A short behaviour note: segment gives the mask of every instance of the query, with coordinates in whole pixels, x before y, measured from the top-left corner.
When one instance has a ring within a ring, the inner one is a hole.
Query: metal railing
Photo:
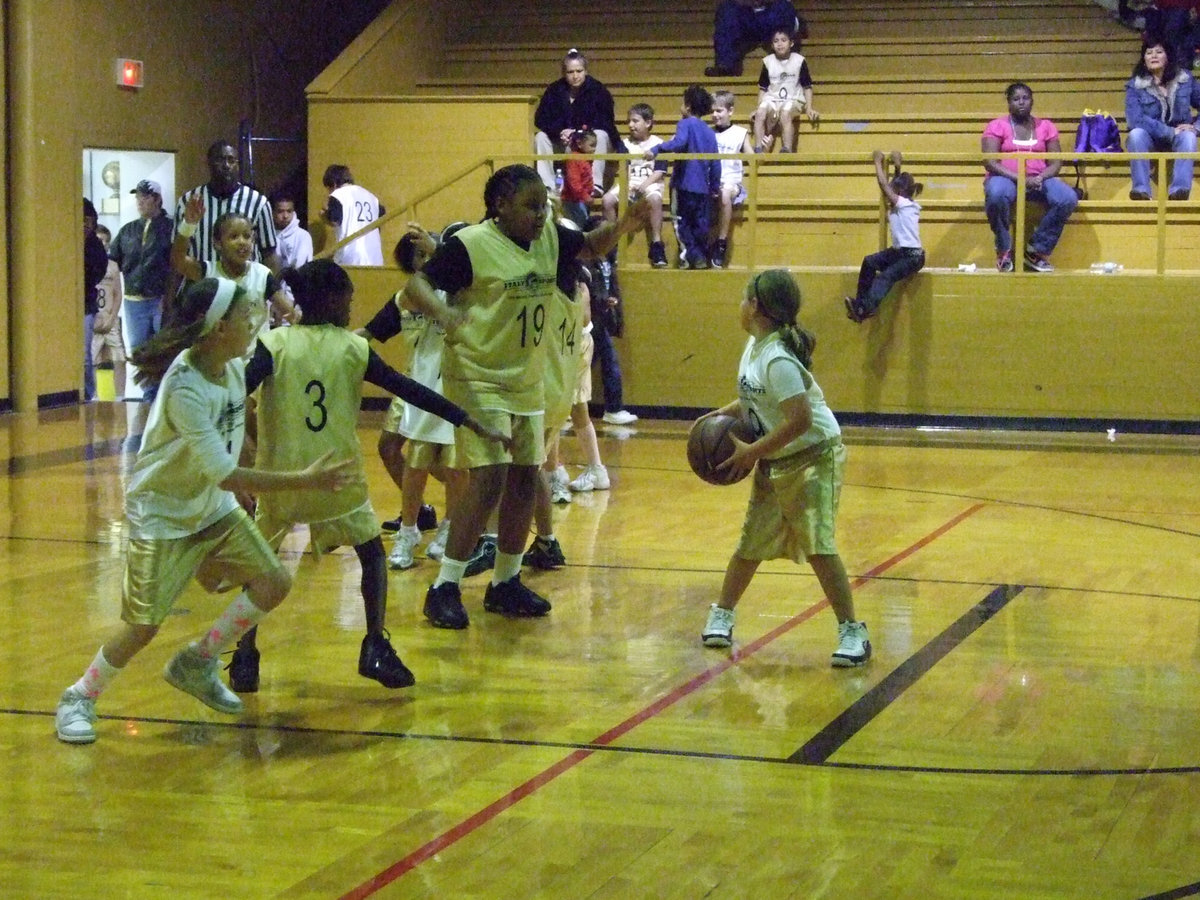
[[[1168,201],[1168,161],[1183,159],[1200,160],[1200,153],[1079,153],[1065,151],[1015,154],[994,153],[920,153],[905,158],[905,166],[962,168],[981,180],[985,174],[983,159],[1014,159],[1017,164],[1017,188],[1012,233],[1014,247],[1025,247],[1026,179],[1026,160],[1035,159],[1124,167],[1131,159],[1145,159],[1157,164],[1155,201],[1138,205],[1153,208],[1156,239],[1155,272],[1162,275],[1166,271],[1168,203],[1178,207],[1179,201]],[[876,184],[872,163],[861,154],[662,154],[658,157],[661,161],[742,159],[747,196],[742,208],[744,243],[748,248],[747,266],[753,270],[757,231],[761,216],[759,181],[770,169],[798,165],[860,166],[865,183]],[[629,154],[605,154],[587,155],[563,153],[533,156],[484,156],[405,202],[400,203],[382,217],[320,252],[319,257],[329,257],[339,248],[397,218],[420,220],[420,206],[482,169],[489,175],[504,165],[535,161],[596,160],[617,163],[618,217],[628,208],[628,170],[619,163],[629,161]],[[866,195],[859,199],[809,197],[770,202],[771,206],[833,204],[849,208],[878,203],[877,235],[881,248],[888,246],[887,203],[883,196]],[[921,201],[926,207],[944,203],[963,209],[978,210],[981,222],[985,221],[983,194],[981,187],[970,196],[950,201]],[[1128,208],[1128,201],[1087,200],[1085,208],[1112,209]],[[1196,253],[1196,268],[1200,270],[1200,253]],[[1130,217],[1145,221],[1144,214]],[[1060,171],[1059,178],[1069,178]]]

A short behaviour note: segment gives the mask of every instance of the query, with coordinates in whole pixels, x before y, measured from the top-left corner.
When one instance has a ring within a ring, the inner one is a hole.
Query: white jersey
[[[235,496],[218,485],[236,469],[245,432],[245,369],[241,358],[227,363],[221,381],[213,381],[191,364],[191,350],[183,351],[168,368],[149,413],[146,428],[126,493],[126,510],[132,539],[173,539],[191,536],[237,509]]]
[[[442,357],[445,340],[445,330],[440,324],[421,315],[404,309],[404,334],[415,333],[417,338],[413,344],[409,374],[415,381],[442,394]],[[455,442],[455,427],[444,419],[410,404],[405,404],[398,432],[409,439],[452,446]],[[445,302],[445,293],[439,290],[437,294]]]
[[[253,304],[254,316],[262,321],[256,336],[264,335],[270,328],[270,319],[269,298],[267,292],[269,286],[268,282],[272,274],[270,269],[264,264],[252,261],[247,263],[247,269],[240,277],[235,277],[227,272],[219,260],[205,262],[205,277],[220,278],[233,281],[247,292]],[[254,343],[252,339],[248,352],[252,349]]]
[[[812,412],[812,424],[808,430],[768,457],[774,459],[790,455],[822,441],[840,435],[840,427],[825,401],[819,385],[782,341],[780,334],[777,330],[759,341],[752,337],[748,341],[739,365],[738,392],[741,410],[753,427],[756,439],[777,428],[785,418],[780,406],[781,402],[802,393],[806,395]]]
[[[779,102],[793,101],[801,108],[805,105],[803,90],[800,84],[800,76],[805,60],[801,54],[792,52],[787,60],[781,60],[774,54],[768,54],[764,59],[764,66],[767,72],[769,83],[764,91],[765,95]]]
[[[722,131],[716,131],[717,148],[719,153],[742,153],[748,134],[748,129],[738,125],[731,125]],[[721,160],[721,185],[741,184],[743,178],[743,161],[739,159]]]
[[[336,241],[340,241],[376,221],[380,216],[380,202],[374,194],[355,184],[345,184],[331,192],[331,196],[339,201],[342,211],[341,221],[336,227]],[[382,266],[383,261],[380,231],[376,229],[336,251],[334,261],[341,265]]]
[[[642,158],[645,152],[658,146],[663,143],[662,139],[654,135],[650,135],[645,141],[638,143],[629,138],[625,142],[627,148],[634,158],[628,163],[628,186],[631,191],[640,185],[654,174],[656,163],[652,160],[646,160]]]

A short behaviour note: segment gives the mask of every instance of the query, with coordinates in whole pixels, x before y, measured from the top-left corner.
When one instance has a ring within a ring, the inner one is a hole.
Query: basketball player
[[[701,417],[701,421],[716,414],[739,416],[750,423],[756,440],[747,444],[730,435],[736,450],[718,469],[738,476],[755,468],[752,492],[738,545],[728,563],[719,602],[712,605],[701,639],[707,647],[730,647],[736,606],[762,561],[783,558],[809,562],[838,620],[839,645],[831,657],[833,667],[855,667],[867,662],[872,652],[865,623],[856,620],[850,583],[833,539],[845,456],[839,426],[809,370],[815,338],[796,324],[801,301],[800,288],[786,269],[770,269],[750,279],[740,305],[740,324],[750,335],[739,366],[738,399]]]
[[[755,152],[765,152],[770,149],[775,128],[781,127],[783,152],[796,151],[796,121],[801,112],[806,112],[811,122],[817,122],[820,116],[812,105],[813,83],[807,62],[803,56],[793,50],[794,42],[792,32],[778,28],[773,34],[771,43],[773,52],[764,58],[759,80],[759,105],[754,115]]]
[[[423,270],[407,281],[405,299],[447,327],[442,371],[445,394],[490,428],[513,438],[510,449],[486,444],[460,432],[457,436],[458,465],[469,469],[468,489],[460,508],[455,512],[440,573],[426,596],[424,614],[436,627],[462,629],[470,624],[458,587],[469,557],[492,509],[500,498],[498,547],[492,581],[485,594],[484,609],[511,616],[543,616],[551,610],[550,603],[520,583],[520,571],[525,541],[531,522],[535,479],[544,455],[544,355],[547,345],[547,306],[560,274],[578,257],[601,258],[621,236],[642,228],[647,209],[643,200],[631,205],[622,219],[583,234],[547,222],[547,191],[537,173],[527,166],[515,165],[499,169],[484,186],[486,221],[463,229],[440,246]],[[435,294],[440,288],[451,298],[448,305]]]

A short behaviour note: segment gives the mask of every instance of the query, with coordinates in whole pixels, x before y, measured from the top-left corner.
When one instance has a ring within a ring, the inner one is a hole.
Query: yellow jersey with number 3
[[[272,330],[259,338],[273,358],[273,374],[261,384],[258,411],[258,449],[255,466],[265,470],[301,470],[331,450],[334,460],[355,459],[355,480],[337,492],[318,490],[263,492],[259,505],[273,518],[296,522],[321,522],[355,510],[367,502],[367,487],[361,449],[356,433],[364,378],[369,354],[368,341],[336,325],[302,325]]]
[[[550,220],[527,251],[502,233],[492,220],[456,232],[470,256],[473,283],[453,296],[450,305],[468,310],[467,322],[446,334],[443,362],[443,382],[446,396],[465,408],[500,410],[515,414],[534,414],[544,410],[543,360],[550,340],[549,306],[555,290],[559,250],[557,228]]]

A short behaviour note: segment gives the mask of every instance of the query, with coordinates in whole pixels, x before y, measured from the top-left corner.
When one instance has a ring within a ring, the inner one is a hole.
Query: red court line
[[[340,900],[359,900],[370,896],[458,841],[592,755],[594,750],[576,750],[506,794],[342,896]],[[823,599],[737,651],[727,658],[674,689],[656,701],[590,742],[597,746],[606,746],[698,689],[737,663],[809,619],[829,604]],[[984,507],[984,503],[977,503],[957,515],[932,532],[854,580],[853,587],[858,587],[914,554]]]

